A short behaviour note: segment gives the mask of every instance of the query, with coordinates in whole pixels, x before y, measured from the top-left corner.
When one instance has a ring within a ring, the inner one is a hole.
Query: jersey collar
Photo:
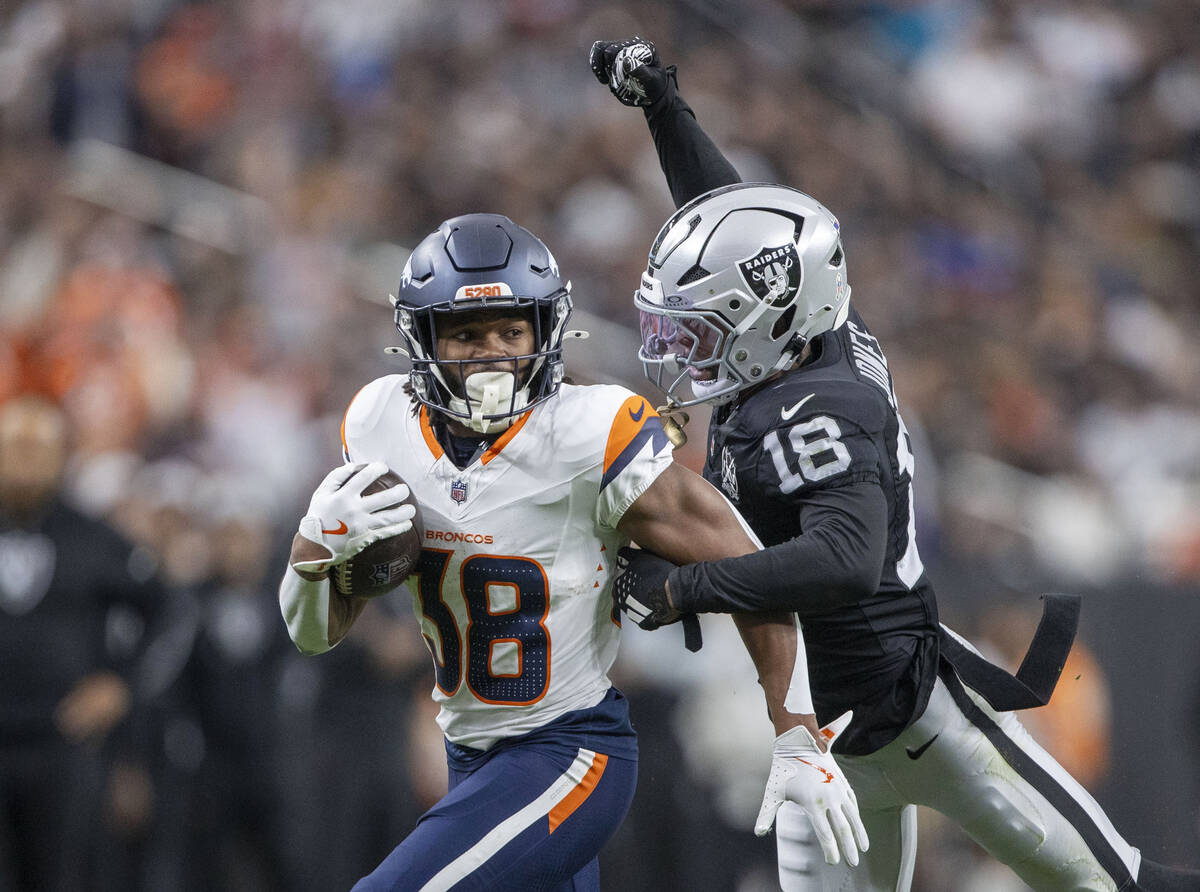
[[[514,422],[482,455],[479,459],[482,465],[486,465],[500,454],[503,449],[517,434],[523,427],[533,412],[532,407],[517,418]],[[419,411],[419,423],[423,439],[435,460],[440,459],[446,455],[445,450],[440,442],[433,427],[428,406],[422,405]]]

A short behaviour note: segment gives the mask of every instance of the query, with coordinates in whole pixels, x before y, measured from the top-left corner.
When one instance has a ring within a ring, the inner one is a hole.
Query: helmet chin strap
[[[528,403],[528,391],[524,388],[515,392],[515,374],[507,371],[487,371],[473,373],[465,378],[466,399],[455,397],[449,398],[449,409],[461,416],[469,415],[469,419],[464,421],[467,427],[482,434],[498,433],[508,428]],[[505,413],[504,417],[490,418],[485,416]]]

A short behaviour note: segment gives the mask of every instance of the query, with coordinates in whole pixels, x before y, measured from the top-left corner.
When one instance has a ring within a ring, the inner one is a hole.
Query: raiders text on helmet
[[[847,316],[850,294],[837,219],[821,204],[798,190],[772,184],[736,184],[712,190],[679,209],[658,233],[635,302],[640,312],[642,343],[640,354],[648,377],[677,405],[727,402],[741,390],[765,380],[772,372],[787,367],[811,337],[841,325]],[[686,381],[691,385],[692,396],[678,392]]]
[[[477,213],[451,218],[419,243],[407,261],[394,302],[396,324],[412,362],[410,377],[417,401],[482,433],[493,433],[507,427],[524,411],[556,393],[563,378],[562,345],[565,324],[571,310],[570,283],[564,280],[550,251],[541,240],[503,215]],[[528,312],[534,331],[534,353],[502,360],[505,370],[464,375],[465,360],[448,360],[438,357],[438,327],[451,313],[484,310]]]

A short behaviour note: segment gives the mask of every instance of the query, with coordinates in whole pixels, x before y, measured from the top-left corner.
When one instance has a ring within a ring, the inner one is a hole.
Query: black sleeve
[[[819,615],[874,595],[881,577],[887,537],[887,504],[878,483],[861,482],[814,490],[800,508],[803,533],[790,540],[745,556],[681,566],[669,575],[670,599],[683,612],[751,612],[787,609],[802,617]]]
[[[678,93],[674,67],[668,68],[667,89],[658,101],[644,110],[656,150],[676,207],[680,207],[699,195],[718,187],[741,182],[739,175],[697,122],[693,111]]]

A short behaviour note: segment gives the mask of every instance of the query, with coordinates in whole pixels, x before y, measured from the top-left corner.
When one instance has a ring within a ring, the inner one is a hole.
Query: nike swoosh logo
[[[348,531],[348,527],[344,521],[339,521],[339,526],[334,529],[321,529],[322,534],[336,535],[340,535],[344,534]]]
[[[640,405],[636,415],[631,408],[628,411],[631,420],[635,422],[639,422],[643,416],[645,407],[646,404],[644,402]]]
[[[908,747],[904,748],[907,755],[910,759],[915,760],[919,759],[925,752],[937,739],[940,734],[940,731],[939,734],[935,734],[934,737],[921,746],[914,750],[914,749]]]
[[[825,778],[822,782],[826,784],[831,783],[834,779],[834,775],[826,769],[809,761],[802,758],[797,758],[798,761],[820,772]]]
[[[789,408],[781,408],[781,413],[782,419],[786,421],[791,419],[803,405],[815,396],[815,393],[811,393],[799,401]]]

